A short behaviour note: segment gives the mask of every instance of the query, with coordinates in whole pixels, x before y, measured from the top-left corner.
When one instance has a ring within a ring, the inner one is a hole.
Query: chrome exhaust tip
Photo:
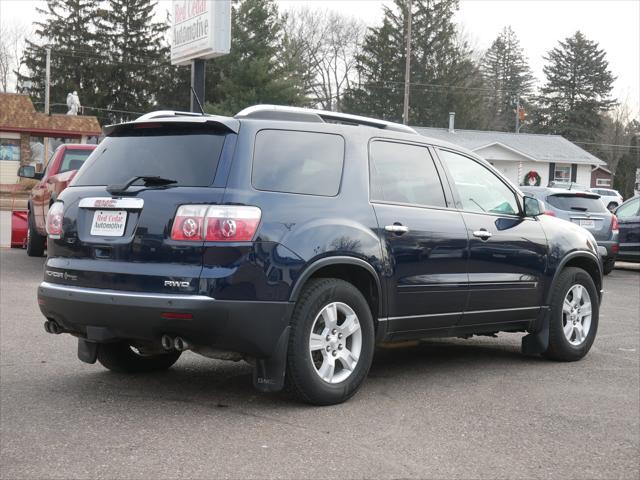
[[[162,335],[161,340],[161,344],[164,349],[168,351],[173,349],[174,347],[174,341],[170,336],[165,334],[166,335]]]

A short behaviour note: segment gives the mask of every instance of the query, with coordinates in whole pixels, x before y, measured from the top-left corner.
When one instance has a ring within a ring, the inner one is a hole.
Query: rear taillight
[[[553,216],[555,217],[556,215],[554,211],[550,210],[545,210],[544,213],[546,215]]]
[[[184,205],[179,207],[174,220],[171,235],[171,239],[175,240],[198,241],[203,241],[204,221],[208,205]]]
[[[619,227],[616,215],[612,215],[611,224],[611,226],[612,232],[616,233],[619,231]]]
[[[173,225],[171,235],[171,240],[230,242],[249,241],[253,239],[261,218],[261,211],[258,207],[248,206],[230,206],[184,205],[179,207]]]
[[[58,201],[53,204],[50,208],[47,215],[46,224],[46,231],[49,237],[56,239],[61,237],[62,231],[63,220],[64,204]]]

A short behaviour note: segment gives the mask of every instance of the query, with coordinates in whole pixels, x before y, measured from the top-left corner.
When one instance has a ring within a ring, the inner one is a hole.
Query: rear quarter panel
[[[261,207],[262,217],[256,240],[258,245],[268,246],[273,252],[262,268],[277,267],[278,273],[270,273],[279,280],[277,297],[281,300],[288,300],[297,280],[308,266],[321,258],[333,256],[346,256],[359,258],[373,266],[380,276],[382,268],[382,256],[380,243],[376,232],[377,224],[374,211],[368,200],[367,145],[370,133],[368,128],[321,124],[321,128],[312,123],[265,122],[245,120],[242,125],[233,165],[231,170],[223,203],[253,205]],[[339,193],[334,197],[262,191],[253,188],[251,176],[255,136],[259,130],[275,128],[325,133],[334,133],[342,136],[345,141],[343,171]],[[205,253],[205,268],[213,263]]]

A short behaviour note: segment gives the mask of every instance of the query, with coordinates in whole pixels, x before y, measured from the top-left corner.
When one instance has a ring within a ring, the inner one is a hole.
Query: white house
[[[551,181],[566,182],[573,182],[587,187],[591,186],[591,172],[594,167],[606,166],[606,163],[559,135],[554,135],[467,130],[414,127],[421,135],[442,140],[467,148],[488,161],[516,185],[523,185],[536,180],[539,176],[541,186],[547,186]]]

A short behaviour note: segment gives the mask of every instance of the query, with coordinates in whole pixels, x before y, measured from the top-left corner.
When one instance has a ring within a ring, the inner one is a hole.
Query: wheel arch
[[[370,306],[376,329],[378,325],[378,318],[385,316],[382,285],[378,274],[372,265],[360,258],[344,256],[332,256],[317,260],[312,263],[304,270],[295,283],[290,294],[290,301],[295,303],[306,283],[312,278],[339,278],[353,284],[363,294]]]
[[[602,279],[602,267],[598,258],[593,253],[583,251],[569,253],[560,263],[556,269],[545,300],[547,305],[549,304],[552,294],[561,272],[568,267],[575,267],[580,268],[587,272],[593,280],[598,292],[599,298],[601,298],[603,284]]]

